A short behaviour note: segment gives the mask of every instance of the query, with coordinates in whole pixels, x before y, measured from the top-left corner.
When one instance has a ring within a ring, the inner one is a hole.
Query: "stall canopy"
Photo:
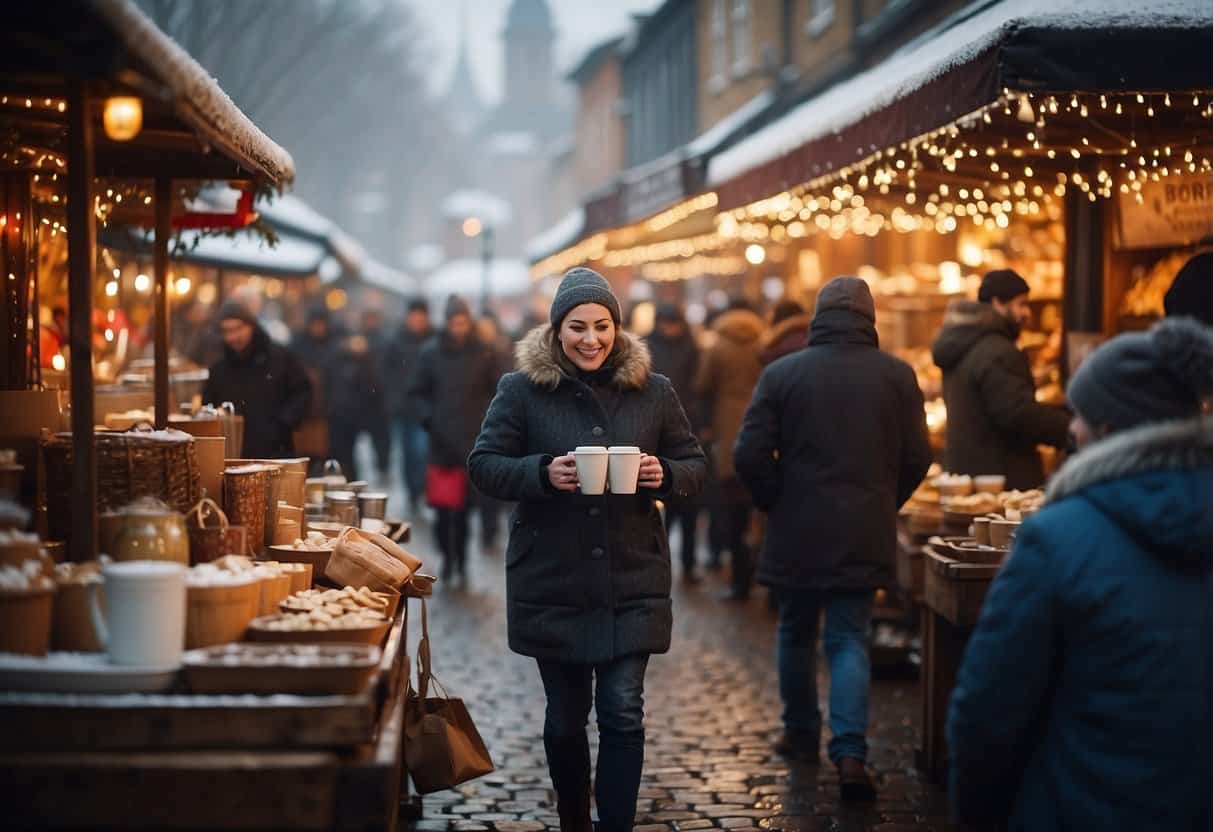
[[[1201,88],[1209,83],[1210,28],[1213,24],[1213,4],[1205,0],[1006,0],[974,3],[873,68],[792,109],[785,116],[712,158],[706,184],[718,192],[721,210],[737,207],[838,169],[950,123],[997,100],[1006,91],[1040,94],[1067,92],[1147,92]]]
[[[84,78],[89,84],[92,96],[123,95],[138,95],[143,101],[143,129],[135,140],[122,142],[109,139],[100,128],[96,132],[95,173],[103,177],[147,178],[162,175],[177,178],[253,180],[280,187],[294,180],[294,164],[289,154],[265,135],[234,104],[204,69],[128,0],[47,0],[43,2],[15,4],[5,8],[6,21],[0,29],[0,69],[10,106],[19,105],[27,110],[22,136],[49,150],[63,149],[69,77]]]

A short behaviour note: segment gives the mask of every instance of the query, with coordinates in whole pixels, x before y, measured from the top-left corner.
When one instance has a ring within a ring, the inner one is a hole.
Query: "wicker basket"
[[[186,522],[190,548],[190,565],[212,561],[226,554],[229,524],[227,517],[219,505],[209,498],[203,498],[187,515]],[[211,526],[206,525],[208,517],[217,519]]]
[[[244,526],[246,531],[246,551],[241,553],[256,556],[261,552],[265,540],[266,498],[266,483],[267,467],[258,465],[248,465],[224,470],[224,506],[229,521]]]
[[[97,479],[97,507],[99,512],[115,511],[141,497],[151,496],[165,502],[171,510],[185,514],[198,502],[200,490],[200,473],[193,438],[187,434],[173,430],[153,432],[135,430],[127,432],[98,431],[95,435]],[[71,498],[73,489],[72,438],[71,433],[59,433],[41,442],[46,475],[46,500],[50,539],[70,541],[74,526],[71,514]]]

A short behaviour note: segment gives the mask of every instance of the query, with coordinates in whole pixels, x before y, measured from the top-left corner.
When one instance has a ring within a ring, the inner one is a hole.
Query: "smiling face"
[[[599,304],[582,304],[571,310],[562,321],[558,335],[564,355],[582,372],[592,372],[600,368],[613,349],[616,337],[616,326],[607,307]]]

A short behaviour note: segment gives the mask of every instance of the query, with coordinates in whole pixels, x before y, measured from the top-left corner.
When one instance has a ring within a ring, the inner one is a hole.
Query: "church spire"
[[[470,133],[484,114],[486,108],[472,71],[468,48],[467,1],[463,0],[460,4],[460,23],[458,51],[454,69],[447,90],[445,98],[456,129],[465,134]]]

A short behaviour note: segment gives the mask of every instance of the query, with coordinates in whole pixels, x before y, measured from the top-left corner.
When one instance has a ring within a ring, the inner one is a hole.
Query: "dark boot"
[[[853,758],[842,758],[837,763],[840,785],[840,794],[842,801],[867,803],[874,802],[876,798],[876,789],[863,761]]]

